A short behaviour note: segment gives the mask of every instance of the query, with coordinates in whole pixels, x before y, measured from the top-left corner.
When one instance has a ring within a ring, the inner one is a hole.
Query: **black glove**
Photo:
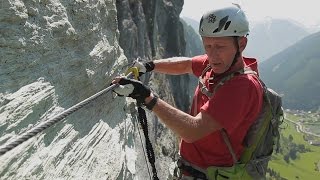
[[[154,61],[144,62],[144,63],[138,60],[137,59],[133,65],[133,67],[137,67],[139,70],[139,76],[140,76],[145,73],[147,72],[151,72],[154,69],[155,65],[153,62]]]
[[[114,89],[114,93],[115,92],[119,95],[123,96],[127,96],[133,98],[137,100],[137,102],[143,104],[146,98],[150,96],[151,91],[150,88],[144,85],[139,81],[132,79],[125,78],[121,78],[119,82],[120,86]]]
[[[146,72],[150,72],[154,70],[155,66],[154,62],[153,61],[149,61],[149,62],[144,63],[145,69],[146,67]]]

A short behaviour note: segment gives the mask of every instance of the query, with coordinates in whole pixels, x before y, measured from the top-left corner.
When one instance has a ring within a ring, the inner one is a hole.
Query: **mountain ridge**
[[[263,80],[273,88],[283,95],[284,106],[288,108],[306,110],[314,110],[320,107],[320,97],[318,93],[320,89],[320,83],[316,76],[317,72],[320,67],[320,53],[318,49],[320,45],[320,31],[304,38],[295,44],[268,59],[260,64],[260,73]]]

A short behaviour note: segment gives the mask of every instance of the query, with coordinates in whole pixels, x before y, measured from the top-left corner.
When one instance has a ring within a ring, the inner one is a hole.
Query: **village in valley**
[[[297,132],[303,133],[304,140],[308,142],[310,145],[319,146],[320,146],[320,110],[314,111],[315,112],[310,111],[296,110],[286,109],[285,112],[285,120],[295,124]],[[292,114],[294,117],[298,117],[296,118],[292,118]]]
[[[280,126],[280,144],[279,151],[273,153],[273,155],[269,165],[268,170],[269,175],[267,179],[313,179],[318,179],[315,177],[319,177],[320,169],[320,109],[313,111],[308,111],[285,109],[284,112],[284,116],[282,124]]]

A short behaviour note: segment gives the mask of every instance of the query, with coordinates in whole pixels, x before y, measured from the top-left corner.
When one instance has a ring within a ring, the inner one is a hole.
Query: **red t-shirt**
[[[258,79],[254,75],[248,74],[240,74],[225,82],[225,84],[219,87],[215,94],[209,100],[206,95],[202,94],[198,86],[196,89],[190,115],[197,115],[201,110],[211,115],[216,121],[220,123],[227,132],[233,148],[239,160],[243,149],[242,143],[247,131],[258,115],[261,109],[263,100],[263,89]],[[180,155],[186,160],[193,164],[203,168],[210,166],[231,166],[233,163],[232,157],[221,135],[220,131],[216,131],[193,143],[188,143],[182,140],[180,144]],[[208,62],[206,54],[201,56],[197,56],[192,59],[192,67],[194,75],[198,77],[202,74],[203,69],[207,66]],[[257,72],[257,61],[252,58],[244,58],[243,64],[237,63],[238,66],[248,66],[253,70]],[[210,81],[209,91],[213,91],[214,83],[220,80],[222,76],[220,75]],[[208,79],[214,75],[214,71],[210,70],[204,75],[204,79]],[[233,66],[227,73],[240,67]],[[196,106],[197,112],[193,112],[194,106]],[[208,81],[205,81],[206,86],[208,87]]]

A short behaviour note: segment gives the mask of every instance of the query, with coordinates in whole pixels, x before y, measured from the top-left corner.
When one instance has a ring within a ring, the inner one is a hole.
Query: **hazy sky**
[[[223,0],[184,0],[184,4],[183,9],[181,13],[181,17],[190,17],[196,20],[200,20],[202,13],[209,10],[215,6],[227,2],[235,2],[241,5],[242,9],[245,10],[249,20],[252,22],[259,21],[267,17],[278,18],[289,18],[294,20],[307,26],[311,26],[320,25],[320,0],[235,0],[231,1]]]

